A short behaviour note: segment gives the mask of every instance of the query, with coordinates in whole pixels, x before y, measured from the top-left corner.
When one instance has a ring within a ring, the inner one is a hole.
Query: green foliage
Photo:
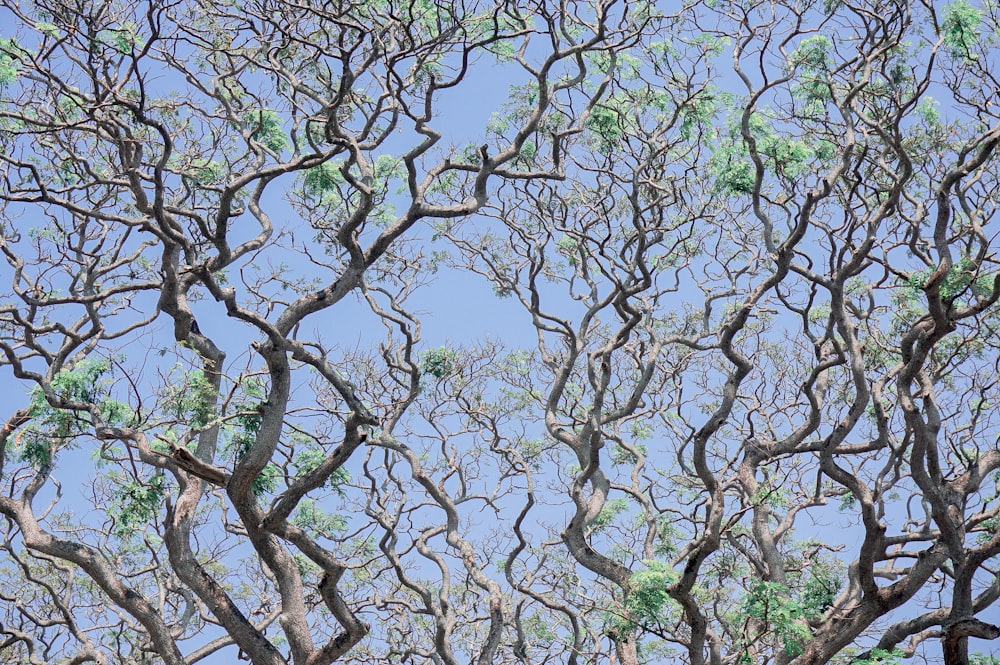
[[[261,407],[265,391],[263,383],[257,377],[250,377],[241,382],[242,395],[236,405],[237,414],[227,421],[224,430],[227,435],[225,451],[231,454],[235,462],[241,460],[255,443],[262,421]],[[256,477],[251,486],[252,492],[258,496],[274,491],[283,475],[281,469],[270,462]],[[193,395],[192,406],[185,407],[197,409],[199,404],[205,404],[212,395],[211,385],[202,384],[203,376],[200,372],[193,372],[191,376],[195,394],[201,391],[201,396]],[[201,417],[196,410],[196,419]]]
[[[669,586],[677,580],[677,573],[664,562],[655,560],[644,561],[646,569],[633,573],[629,580],[629,589],[620,614],[609,617],[606,628],[607,632],[613,636],[628,634],[641,626],[652,626],[667,620],[667,611],[675,604],[668,592]]]
[[[787,505],[787,491],[781,487],[781,485],[774,486],[769,478],[765,477],[763,481],[759,483],[758,488],[754,496],[751,498],[753,505],[767,505],[780,508]]]
[[[378,156],[373,166],[374,179],[384,180],[405,177],[405,164],[400,158],[393,155],[385,154]]]
[[[245,112],[241,117],[241,121],[248,130],[252,139],[262,144],[272,151],[279,153],[290,145],[288,138],[282,128],[282,121],[277,112],[269,109]]]
[[[623,51],[612,55],[604,51],[589,53],[587,59],[594,70],[606,74],[612,73],[621,80],[634,80],[639,77],[642,67],[642,63],[632,55]]]
[[[637,420],[630,423],[629,430],[632,437],[639,441],[651,439],[653,432],[653,427],[648,422],[641,420]]]
[[[37,469],[51,462],[54,453],[68,441],[86,431],[91,424],[90,414],[85,411],[69,410],[51,407],[43,389],[36,387],[30,393],[29,413],[31,421],[15,440],[14,449],[18,458],[29,463]],[[96,406],[107,424],[116,425],[130,422],[135,417],[127,405],[107,398],[109,383],[104,378],[111,366],[105,361],[96,359],[87,359],[79,362],[72,370],[63,370],[54,375],[49,385],[56,398],[69,402]]]
[[[803,141],[787,139],[778,136],[772,131],[760,137],[758,147],[762,154],[771,158],[772,164],[776,170],[792,177],[800,175],[804,170],[804,165],[812,156],[812,152]]]
[[[132,426],[136,423],[137,415],[135,411],[127,404],[113,399],[103,399],[99,405],[99,412],[106,425],[113,426]]]
[[[946,300],[951,300],[965,292],[970,286],[976,273],[976,264],[966,257],[962,258],[951,266],[939,286],[939,294]],[[921,291],[936,269],[931,267],[926,269],[913,273],[906,283],[907,287],[911,294],[915,295]]]
[[[534,109],[537,103],[539,95],[539,89],[537,83],[533,81],[525,85],[511,86],[509,90],[509,101],[503,104],[501,111],[493,113],[486,127],[487,133],[501,138],[513,127],[519,126],[530,114]],[[478,148],[473,144],[468,144],[461,154],[461,160],[474,163],[479,161]]]
[[[1000,665],[1000,657],[979,653],[974,653],[969,655],[969,665]]]
[[[668,557],[673,556],[677,551],[676,542],[681,535],[673,523],[673,516],[662,514],[656,518],[657,528],[657,534],[656,543],[654,546],[654,553],[659,556]]]
[[[224,181],[225,177],[225,167],[217,161],[200,159],[192,162],[189,172],[190,177],[196,182],[201,185],[209,185],[218,184]]]
[[[293,462],[296,468],[296,477],[301,477],[317,468],[324,460],[326,456],[324,452],[318,448],[308,448],[295,454]],[[351,478],[350,474],[344,467],[338,467],[331,474],[326,483],[326,486],[336,491],[338,494],[343,495],[342,485],[350,482]]]
[[[936,125],[940,120],[939,102],[928,94],[921,98],[916,107],[916,111],[924,122],[929,125]]]
[[[894,649],[889,651],[878,648],[873,648],[865,658],[854,659],[850,665],[899,665],[903,659],[904,655],[902,651],[898,649]]]
[[[201,370],[194,370],[180,377],[167,389],[164,402],[166,411],[180,421],[188,423],[194,427],[203,427],[209,422],[213,415],[213,406],[217,392]]]
[[[254,479],[251,485],[251,490],[254,495],[258,497],[268,493],[272,493],[277,487],[278,483],[282,476],[281,469],[272,463],[268,463],[265,467]]]
[[[318,448],[309,448],[296,453],[293,462],[296,468],[296,476],[299,477],[303,476],[318,468],[325,458],[323,451]]]
[[[521,626],[530,643],[546,646],[553,644],[559,637],[552,628],[553,625],[551,621],[546,619],[543,615],[537,613],[521,618]]]
[[[35,23],[35,29],[49,37],[58,37],[59,33],[59,30],[57,26],[48,22],[40,21]]]
[[[529,166],[534,163],[537,153],[537,147],[535,143],[531,141],[525,141],[519,149],[517,156],[516,163],[520,166]]]
[[[632,465],[636,463],[639,459],[637,455],[621,445],[615,444],[612,448],[610,458],[613,464],[618,465],[625,464]],[[636,444],[632,447],[638,452],[645,456],[648,450],[647,446],[643,444]]]
[[[577,262],[579,247],[579,243],[577,239],[568,235],[564,235],[557,240],[556,244],[556,248],[559,253],[567,258],[567,261],[570,266],[575,266]]]
[[[832,46],[831,40],[826,35],[816,35],[804,38],[790,56],[790,61],[794,67],[804,67],[812,70],[829,71],[832,62],[828,52]]]
[[[830,99],[830,91],[827,78],[832,65],[832,61],[829,52],[833,46],[830,39],[824,35],[814,35],[803,40],[795,50],[789,56],[790,64],[796,70],[797,78],[793,86],[793,94],[808,102],[823,102]]]
[[[18,73],[17,63],[24,53],[13,38],[9,39],[0,38],[0,91],[16,80]]]
[[[345,181],[341,171],[341,162],[327,162],[306,170],[303,180],[303,192],[306,197],[319,201],[326,199],[337,192],[338,187],[342,185]]]
[[[708,33],[700,33],[691,40],[691,43],[700,47],[708,56],[717,57],[722,54],[727,47],[733,42],[729,37],[720,37],[714,34]]]
[[[614,519],[628,508],[628,501],[624,498],[619,497],[607,501],[604,507],[601,511],[591,522],[589,526],[592,532],[598,530],[606,526],[614,520]]]
[[[498,40],[490,43],[485,47],[487,51],[493,54],[499,62],[505,62],[511,60],[516,56],[517,50],[514,42],[510,40]]]
[[[752,193],[754,188],[756,173],[753,163],[749,159],[745,159],[745,149],[741,149],[737,146],[723,146],[714,152],[710,161],[714,172],[714,187],[717,191],[731,196],[748,195]]]
[[[105,387],[102,377],[109,371],[109,365],[106,361],[94,359],[87,359],[79,362],[72,370],[64,370],[59,372],[52,378],[51,387],[54,393],[61,399],[86,403],[94,403],[98,402]],[[37,417],[40,410],[48,409],[48,404],[41,390],[35,388],[32,392],[32,416]]]
[[[454,191],[457,186],[458,179],[454,171],[447,171],[442,173],[436,178],[428,189],[428,193],[439,194],[446,194]],[[434,228],[438,231],[446,231],[451,227],[450,220],[439,220],[434,223]],[[432,240],[437,240],[442,234],[436,232]]]
[[[320,509],[313,500],[303,498],[292,517],[292,523],[305,531],[314,537],[319,536],[331,537],[331,534],[345,531],[347,527],[347,522],[342,516],[329,514]]]
[[[817,155],[805,142],[779,134],[775,129],[767,115],[763,113],[753,113],[748,120],[749,130],[755,141],[757,153],[767,170],[790,179],[799,178],[808,168],[808,163]],[[723,137],[709,159],[708,167],[715,180],[715,191],[732,196],[752,194],[756,175],[756,170],[750,156],[749,147],[743,137],[738,123],[734,121],[729,126],[728,135]]]
[[[631,614],[638,620],[645,623],[652,623],[663,619],[664,610],[672,601],[667,588],[677,580],[677,573],[666,563],[654,560],[645,561],[646,569],[632,574],[630,578],[631,591],[628,597],[627,604]]]
[[[262,421],[262,415],[255,411],[244,411],[237,415],[232,424],[229,428],[229,447],[235,459],[241,459],[254,443]]]
[[[429,375],[441,379],[454,372],[457,366],[457,360],[458,356],[457,352],[446,347],[442,346],[435,349],[430,349],[423,354],[421,364],[421,372],[425,375]]]
[[[611,152],[616,147],[623,134],[623,123],[621,111],[614,106],[606,104],[594,105],[584,124],[591,133],[593,147],[597,150],[606,154]]]
[[[751,591],[743,603],[746,614],[765,623],[771,627],[776,637],[781,641],[786,656],[794,657],[802,652],[801,643],[811,638],[811,632],[805,622],[806,610],[802,603],[791,598],[786,587],[774,582],[760,581]]]
[[[156,516],[165,494],[165,487],[164,476],[158,473],[145,482],[132,480],[118,487],[113,493],[109,513],[115,517],[114,534],[120,538],[125,539],[134,533]]]
[[[977,43],[981,21],[981,12],[968,3],[967,0],[958,0],[944,7],[943,13],[942,30],[945,45],[952,56],[975,59],[976,55],[971,53],[971,48]]]
[[[804,614],[809,619],[821,617],[824,612],[831,607],[839,589],[840,584],[838,578],[830,575],[817,574],[813,573],[806,581],[800,599]]]
[[[226,442],[223,450],[232,456],[234,461],[240,460],[249,450],[255,441],[262,421],[262,413],[261,409],[265,392],[263,384],[256,376],[242,379],[240,386],[242,393],[233,403],[236,413],[235,417],[228,420],[224,428],[226,436]]]
[[[321,571],[318,566],[304,555],[297,552],[292,555],[299,574],[305,578],[315,575]],[[273,641],[278,644],[280,638]]]
[[[142,40],[137,36],[135,23],[129,22],[125,22],[120,27],[103,30],[98,33],[98,41],[101,45],[106,46],[122,54],[127,54],[132,52],[133,48],[142,44]]]
[[[982,530],[976,534],[977,543],[981,546],[991,541],[997,530],[998,526],[998,518],[994,517],[985,519],[981,522],[980,526]]]
[[[510,119],[507,117],[497,112],[493,112],[491,115],[486,128],[489,133],[501,136],[510,128]],[[468,156],[466,157],[467,161],[475,161],[474,156],[474,151]]]
[[[719,112],[720,104],[729,104],[732,100],[732,95],[720,91],[712,85],[703,90],[698,92],[680,109],[680,115],[681,123],[678,130],[682,138],[687,141],[695,137],[695,130],[700,126],[714,119]]]
[[[16,459],[26,462],[36,469],[40,469],[50,463],[57,442],[53,441],[43,434],[39,433],[35,428],[27,428],[15,441],[14,451]]]

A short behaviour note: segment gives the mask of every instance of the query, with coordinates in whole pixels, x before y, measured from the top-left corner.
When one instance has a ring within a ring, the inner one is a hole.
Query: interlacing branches
[[[710,2],[406,2],[1,2],[0,81],[0,222],[5,288],[0,299],[0,352],[10,404],[1,432],[0,655],[6,663],[190,663],[243,658],[256,664],[457,663],[897,663],[922,658],[964,665],[1000,630],[989,618],[999,597],[1000,514],[998,181],[1000,20],[992,3]]]

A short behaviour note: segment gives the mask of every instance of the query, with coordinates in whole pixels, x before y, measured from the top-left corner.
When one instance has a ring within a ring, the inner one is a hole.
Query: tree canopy
[[[586,663],[815,664],[990,663],[1000,591],[1000,219],[1000,8],[992,1],[773,0],[591,1],[0,0],[0,368],[7,401],[0,436],[0,661],[32,663],[209,663],[245,658],[257,665]]]

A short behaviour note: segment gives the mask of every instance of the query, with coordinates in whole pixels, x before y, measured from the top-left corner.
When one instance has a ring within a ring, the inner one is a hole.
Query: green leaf
[[[616,517],[628,508],[628,501],[624,498],[617,498],[607,501],[604,507],[598,515],[590,522],[589,526],[592,531],[600,529],[612,522]]]
[[[802,604],[790,597],[785,586],[774,582],[760,581],[751,591],[744,602],[744,610],[748,615],[765,623],[771,627],[775,635],[781,642],[785,655],[792,657],[799,655],[802,651],[801,644],[811,638],[812,634],[805,620],[806,613]]]
[[[117,488],[113,494],[109,513],[116,518],[114,533],[120,538],[125,539],[134,533],[156,516],[165,494],[164,476],[158,473],[145,482],[135,481],[130,481]]]
[[[270,109],[262,109],[262,110],[246,112],[241,117],[243,124],[249,129],[251,138],[259,142],[272,151],[279,153],[291,145],[282,127],[282,121],[278,113]]]
[[[654,560],[644,561],[646,570],[633,573],[630,578],[631,591],[626,603],[634,618],[642,622],[652,623],[662,620],[664,609],[673,601],[668,592],[668,587],[677,580],[677,573],[666,563]]]
[[[57,37],[59,34],[59,30],[57,26],[51,23],[40,21],[35,24],[35,29],[47,36],[52,37]]]
[[[837,577],[812,574],[806,581],[800,599],[805,616],[809,618],[818,618],[828,609],[832,606],[840,587],[840,583]]]
[[[971,48],[978,42],[979,29],[981,22],[981,12],[972,6],[965,0],[960,0],[946,6],[943,12],[942,31],[945,45],[952,56],[976,59],[976,55],[971,53]]]
[[[173,381],[171,387],[166,391],[165,404],[166,411],[181,421],[185,421],[196,427],[201,427],[207,424],[213,415],[213,406],[215,399],[215,390],[201,370],[195,370]]]
[[[306,170],[303,179],[303,194],[307,197],[319,201],[326,199],[331,194],[336,193],[338,187],[345,182],[341,170],[341,163],[326,162]]]
[[[829,52],[832,47],[832,41],[825,35],[815,35],[802,40],[797,48],[790,54],[789,59],[793,67],[802,67],[810,70],[829,71],[831,63]]]
[[[606,153],[610,152],[616,145],[623,135],[622,116],[618,109],[607,105],[596,105],[592,110],[585,123],[593,138],[594,147],[600,151]]]
[[[0,90],[15,81],[18,75],[18,71],[17,64],[25,54],[24,50],[18,45],[14,39],[10,39],[0,38]]]
[[[282,475],[279,467],[272,463],[268,463],[265,467],[255,478],[251,486],[251,490],[254,495],[259,497],[267,493],[273,492],[277,488],[278,482]]]
[[[865,658],[857,659],[851,661],[851,665],[899,665],[904,655],[902,651],[897,648],[890,651],[878,648],[873,648]]]
[[[331,537],[332,534],[345,531],[347,527],[347,522],[345,518],[339,515],[333,515],[325,512],[316,505],[315,501],[308,499],[302,499],[290,521],[295,525],[301,528],[314,537],[319,536]]]
[[[326,455],[320,448],[308,448],[296,453],[293,460],[296,470],[296,477],[301,477],[311,472],[318,467],[326,459]],[[343,496],[342,485],[350,482],[351,478],[350,474],[344,467],[338,467],[331,474],[325,485]]]
[[[438,348],[429,350],[423,354],[421,365],[421,370],[424,375],[430,375],[438,379],[442,379],[456,370],[458,353],[443,346]]]

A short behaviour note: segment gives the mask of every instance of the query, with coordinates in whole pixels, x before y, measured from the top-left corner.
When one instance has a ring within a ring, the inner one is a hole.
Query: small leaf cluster
[[[29,412],[31,420],[16,439],[16,448],[19,459],[39,468],[49,463],[54,453],[61,445],[85,432],[92,424],[90,414],[85,411],[70,410],[51,407],[45,392],[40,388],[34,388],[31,393]],[[74,369],[57,372],[50,381],[51,392],[60,400],[96,406],[106,423],[116,425],[131,421],[133,416],[127,405],[107,397],[109,384],[103,377],[109,372],[110,366],[105,360],[87,359],[76,364]]]
[[[945,45],[950,55],[959,58],[977,59],[971,50],[978,40],[981,21],[981,12],[975,8],[965,0],[959,0],[944,7],[944,18],[942,22],[942,33]]]
[[[421,365],[421,374],[433,376],[439,380],[456,371],[458,355],[456,351],[443,346],[434,349],[430,349],[423,354]]]
[[[774,582],[760,581],[750,592],[744,602],[744,610],[748,616],[759,620],[770,626],[776,636],[781,642],[785,655],[792,657],[799,655],[802,651],[801,643],[811,638],[811,632],[804,620],[807,615],[807,609],[801,602],[790,597],[787,587]]]
[[[886,650],[878,648],[873,648],[864,658],[856,659],[851,662],[851,665],[899,665],[904,657],[904,653],[898,649]]]
[[[121,54],[130,54],[134,48],[143,44],[142,40],[137,34],[137,26],[132,22],[125,22],[121,26],[100,31],[97,36],[97,41],[101,46],[108,47]]]
[[[293,460],[296,470],[296,476],[301,477],[311,472],[320,466],[327,456],[320,448],[311,447],[296,453]],[[351,480],[350,474],[344,467],[337,467],[330,475],[325,485],[339,494],[343,495],[342,486]]]
[[[189,423],[195,427],[203,427],[209,422],[213,415],[213,408],[216,392],[209,380],[201,370],[194,370],[181,377],[167,391],[164,402],[166,406],[166,411],[180,421]]]
[[[596,531],[608,525],[619,515],[628,509],[628,502],[625,498],[619,497],[607,501],[604,507],[596,517],[590,522],[589,527],[591,532]]]
[[[124,540],[156,516],[165,494],[164,476],[158,473],[154,475],[147,481],[129,480],[114,491],[109,512],[115,519],[114,534]]]
[[[295,525],[314,536],[332,537],[332,534],[345,531],[347,527],[347,523],[344,517],[327,513],[318,507],[315,501],[308,499],[303,499],[297,507],[291,521]]]
[[[709,86],[700,91],[679,109],[681,121],[678,131],[680,135],[686,142],[698,137],[697,129],[712,121],[719,112],[721,106],[732,102],[732,94],[721,91],[714,86]]]
[[[604,154],[608,154],[615,149],[623,134],[623,124],[622,113],[616,106],[607,104],[595,105],[585,122],[585,126],[589,130],[592,140],[592,144],[595,149]]]
[[[831,39],[824,35],[814,35],[803,40],[795,50],[789,56],[790,63],[798,75],[793,88],[793,93],[798,97],[808,102],[824,102],[831,97],[828,78],[832,63],[829,53],[832,47]]]
[[[825,611],[832,606],[840,587],[840,583],[836,577],[820,574],[813,574],[806,580],[800,598],[805,618],[813,619],[821,617]]]
[[[15,81],[18,75],[18,71],[16,64],[18,61],[18,56],[23,52],[14,39],[0,38],[0,91],[4,88]]]
[[[251,490],[254,495],[259,497],[265,494],[274,492],[282,475],[280,468],[276,465],[272,463],[268,463],[264,468],[254,479],[251,485]]]
[[[653,623],[663,619],[666,608],[673,601],[668,592],[669,586],[677,581],[677,573],[665,562],[654,560],[645,561],[646,570],[635,572],[630,578],[631,591],[628,598],[627,604],[633,615],[639,620],[645,623]]]
[[[282,127],[282,120],[276,111],[269,109],[261,109],[242,113],[241,122],[249,130],[250,138],[260,143],[272,151],[278,153],[289,147],[289,140]]]
[[[677,573],[665,562],[654,560],[648,560],[644,562],[646,569],[633,573],[629,580],[629,590],[625,599],[622,613],[610,619],[606,629],[611,636],[620,636],[630,633],[642,626],[651,627],[666,621],[668,609],[675,604],[668,591],[669,586],[677,580]]]
[[[325,162],[317,166],[307,169],[303,178],[302,185],[303,193],[307,198],[318,201],[323,201],[329,198],[345,181],[341,171],[341,162]]]
[[[962,257],[950,267],[940,285],[938,291],[941,297],[946,300],[952,300],[966,291],[972,285],[976,270],[976,264],[966,257]],[[926,268],[926,269],[913,273],[905,284],[912,295],[919,293],[934,272],[936,268]]]
[[[723,137],[709,159],[709,167],[715,182],[715,191],[732,196],[752,194],[756,178],[756,168],[750,157],[750,150],[737,124],[732,123],[727,136]],[[793,179],[803,174],[807,169],[809,163],[817,154],[802,141],[779,134],[763,113],[755,113],[749,117],[749,130],[755,141],[757,153],[769,169],[778,174]]]

